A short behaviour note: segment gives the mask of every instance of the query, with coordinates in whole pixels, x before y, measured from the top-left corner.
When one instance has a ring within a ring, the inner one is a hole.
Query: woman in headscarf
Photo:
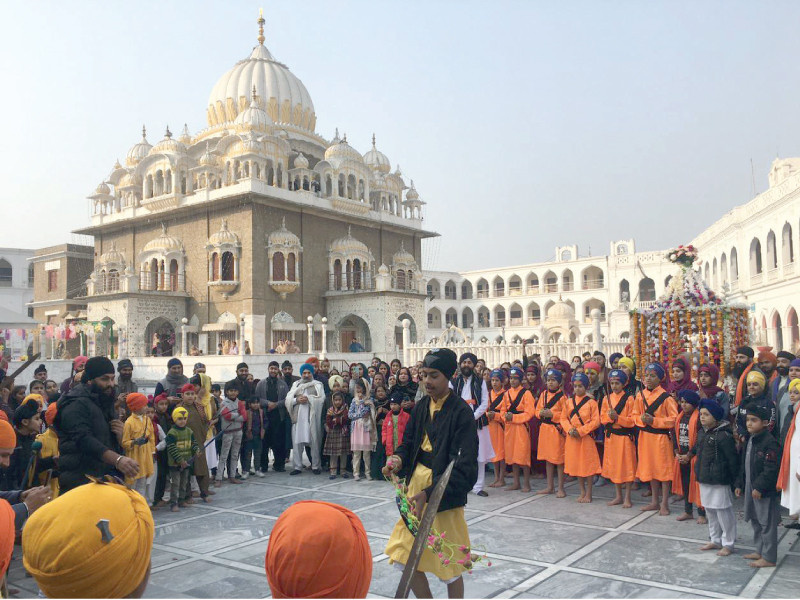
[[[192,377],[190,381],[197,389],[198,399],[199,404],[202,405],[208,429],[204,444],[214,439],[216,430],[215,427],[218,421],[217,414],[218,410],[211,394],[211,388],[212,382],[210,377],[204,373],[200,373]],[[209,471],[218,467],[218,456],[215,444],[208,444],[205,450],[207,466]],[[208,491],[213,494],[213,489]]]
[[[678,393],[683,390],[687,390],[698,391],[698,387],[691,379],[691,367],[687,360],[681,357],[674,360],[670,369],[669,375],[670,379],[665,390],[676,398]]]
[[[563,389],[564,393],[568,396],[573,395],[572,376],[572,370],[569,364],[563,360],[558,360],[553,367],[562,372]]]
[[[699,394],[701,398],[715,399],[724,410],[724,417],[727,418],[730,408],[730,397],[722,388],[717,385],[720,374],[718,367],[713,364],[704,364],[699,367],[698,372]]]

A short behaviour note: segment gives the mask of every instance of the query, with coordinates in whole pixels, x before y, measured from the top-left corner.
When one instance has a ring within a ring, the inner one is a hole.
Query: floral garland
[[[443,566],[448,566],[454,561],[471,574],[473,569],[477,564],[485,562],[487,567],[491,567],[492,563],[483,548],[478,549],[456,544],[446,540],[446,532],[438,533],[433,527],[428,535],[426,547],[435,553]],[[395,487],[395,501],[403,521],[411,534],[415,537],[419,530],[420,520],[413,514],[413,503],[407,496],[408,488],[396,475],[392,474],[387,480]]]
[[[698,257],[698,250],[692,245],[685,246],[681,245],[667,253],[666,258],[671,262],[686,267],[691,267],[692,265]]]

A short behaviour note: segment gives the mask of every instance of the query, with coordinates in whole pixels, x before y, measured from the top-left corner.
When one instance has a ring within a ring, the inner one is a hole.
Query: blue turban
[[[704,398],[700,401],[699,406],[700,409],[706,409],[712,416],[716,421],[720,421],[724,416],[724,408],[713,399]]]
[[[608,363],[609,365],[613,365],[614,362],[619,359],[623,357],[623,354],[619,353],[614,353],[610,355]]]
[[[662,365],[656,362],[648,364],[645,368],[645,374],[647,371],[651,371],[655,372],[659,379],[659,380],[663,380],[666,375],[665,371]]]
[[[491,378],[497,378],[501,381],[503,381],[505,373],[500,369],[495,369],[491,371]]]
[[[678,392],[679,399],[683,400],[688,403],[696,407],[700,404],[701,399],[698,393],[692,390],[686,389]]]
[[[169,360],[167,364],[168,368],[170,368],[174,366],[183,366],[181,361],[177,358],[174,357]]]
[[[519,378],[521,382],[524,378],[524,374],[522,370],[518,367],[512,367],[509,373],[509,377],[515,376]]]
[[[552,377],[559,383],[561,383],[563,379],[563,373],[557,369],[548,369],[545,373],[545,379]]]
[[[608,378],[610,379],[618,379],[623,386],[628,382],[628,376],[623,370],[619,369],[615,369],[610,372]]]
[[[310,371],[312,375],[313,376],[315,372],[314,369],[313,365],[309,363],[305,363],[301,365],[299,369],[299,373],[302,375],[304,371]]]
[[[576,373],[572,378],[573,383],[577,382],[581,382],[585,388],[589,386],[589,380],[588,376],[583,373]]]

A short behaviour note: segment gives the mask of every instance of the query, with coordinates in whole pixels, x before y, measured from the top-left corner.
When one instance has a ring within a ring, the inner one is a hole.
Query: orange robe
[[[699,484],[696,479],[696,465],[697,457],[693,456],[689,464],[691,469],[690,474],[688,497],[688,501],[702,508],[700,497]],[[683,488],[681,473],[681,464],[675,456],[674,462],[672,484],[672,493],[679,495],[686,495],[687,492]],[[694,447],[697,439],[699,415],[699,409],[696,408],[692,413],[688,422],[689,438],[689,448]],[[680,433],[680,423],[684,414],[681,410],[676,419],[674,429],[674,440],[678,441]]]
[[[603,459],[602,476],[616,484],[620,484],[634,481],[636,473],[637,463],[636,447],[634,440],[634,420],[633,416],[634,404],[634,398],[623,390],[619,393],[611,393],[604,398],[600,410],[600,419],[605,428],[605,447]],[[608,411],[619,406],[623,396],[628,396],[624,406],[617,412],[618,416],[616,421],[612,421],[608,415]]]
[[[564,463],[565,436],[560,424],[561,416],[564,407],[565,397],[561,390],[554,393],[546,390],[539,395],[536,403],[535,412],[542,422],[539,433],[538,448],[538,458],[552,464],[559,465]],[[548,420],[540,416],[541,411],[552,404],[553,416]]]
[[[531,442],[528,423],[534,415],[535,405],[534,399],[530,392],[521,387],[509,389],[506,393],[506,398],[501,409],[501,417],[505,425],[504,434],[504,449],[506,464],[531,467]],[[506,417],[508,413],[512,414],[512,422],[506,422]]]
[[[505,433],[504,429],[505,423],[502,417],[503,407],[506,402],[506,391],[496,392],[492,389],[489,390],[490,399],[488,411],[495,411],[494,418],[489,420],[489,432],[495,456],[491,461],[493,463],[505,460]]]
[[[642,421],[642,417],[650,406],[654,404],[661,395],[666,393],[660,385],[653,390],[643,389],[636,395],[633,414],[637,428],[639,428],[638,447],[638,462],[636,476],[642,482],[656,481],[671,482],[673,478],[673,466],[674,454],[670,434],[675,425],[677,414],[677,406],[674,399],[670,396],[654,411],[650,409],[654,419],[651,425],[647,425]]]
[[[572,397],[563,401],[563,409],[561,413],[561,427],[567,434],[574,427],[581,437],[577,438],[567,435],[565,443],[564,460],[564,470],[566,474],[578,477],[588,477],[601,473],[601,466],[597,446],[592,434],[600,425],[600,417],[597,403],[591,396],[583,396],[579,398]]]

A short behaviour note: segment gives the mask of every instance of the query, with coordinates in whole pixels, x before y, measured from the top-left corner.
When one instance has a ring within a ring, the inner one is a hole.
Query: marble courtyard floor
[[[707,526],[674,520],[683,504],[673,504],[673,515],[663,518],[653,512],[641,513],[641,492],[634,492],[634,509],[605,506],[613,494],[613,486],[597,487],[593,505],[576,504],[576,483],[571,482],[566,499],[490,489],[488,499],[471,495],[466,511],[472,542],[486,546],[493,564],[466,577],[466,597],[532,598],[677,597],[733,597],[796,598],[800,587],[800,540],[794,531],[780,527],[779,565],[774,569],[753,570],[741,556],[751,550],[752,530],[739,513],[737,550],[734,556],[723,558],[696,550],[707,537]],[[264,557],[271,528],[280,513],[297,500],[318,499],[343,505],[358,513],[368,533],[375,563],[370,597],[393,597],[401,574],[382,553],[389,534],[398,517],[389,483],[330,479],[324,474],[317,477],[308,471],[298,476],[270,472],[265,478],[251,478],[242,486],[224,485],[209,504],[196,504],[177,513],[162,509],[155,512],[156,530],[152,560],[152,574],[145,598],[262,598],[270,595],[264,571]],[[36,598],[36,582],[24,575],[18,548],[8,576],[11,598]],[[435,597],[446,597],[445,587],[437,581],[432,586]],[[536,480],[533,490],[541,489],[542,481]]]

